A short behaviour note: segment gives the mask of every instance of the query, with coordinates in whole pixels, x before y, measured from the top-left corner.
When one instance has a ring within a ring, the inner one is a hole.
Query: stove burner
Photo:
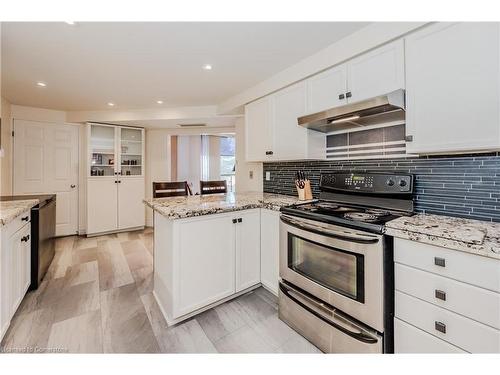
[[[363,212],[349,212],[344,214],[344,218],[350,219],[353,220],[361,221],[370,223],[371,222],[376,222],[382,218],[390,215],[390,212],[386,211],[379,210],[373,209],[368,209]]]

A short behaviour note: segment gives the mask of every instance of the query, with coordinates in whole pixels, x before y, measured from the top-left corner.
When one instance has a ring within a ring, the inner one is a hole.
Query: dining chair
[[[222,180],[220,181],[200,181],[200,193],[201,195],[212,194],[223,193],[227,193],[227,182],[226,180]]]
[[[179,182],[153,182],[153,198],[158,198],[180,196],[185,196],[192,195],[191,190],[187,181],[181,181]]]

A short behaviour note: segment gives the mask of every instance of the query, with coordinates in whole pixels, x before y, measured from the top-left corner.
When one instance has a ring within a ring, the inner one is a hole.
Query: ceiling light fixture
[[[358,119],[361,117],[358,115],[354,115],[349,117],[338,119],[331,121],[330,120],[330,124],[334,124],[346,122]]]
[[[212,65],[209,64],[205,64],[203,67],[204,70],[212,70]]]
[[[48,85],[45,83],[40,81],[36,83],[37,86],[41,87],[45,87]]]
[[[159,104],[163,104],[163,101],[161,100],[157,100],[156,103]]]
[[[65,21],[66,24],[71,25],[75,25],[75,21]]]
[[[112,102],[108,102],[107,105],[112,107],[112,106],[116,105]]]

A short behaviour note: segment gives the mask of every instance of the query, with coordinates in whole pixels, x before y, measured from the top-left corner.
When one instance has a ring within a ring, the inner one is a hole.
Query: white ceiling
[[[164,100],[163,107],[213,105],[240,92],[367,25],[359,22],[303,23],[166,23],[78,23],[74,25],[52,23],[2,23],[2,95],[14,104],[71,111],[108,109],[107,102],[117,103],[113,109],[136,109],[160,107],[155,100]],[[214,66],[210,72],[201,68],[206,62]],[[47,87],[43,88],[35,86],[36,81],[46,82]]]

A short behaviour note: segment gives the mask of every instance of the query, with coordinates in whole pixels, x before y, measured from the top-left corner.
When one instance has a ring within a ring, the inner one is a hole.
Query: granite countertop
[[[274,194],[253,192],[244,192],[240,193],[235,193],[173,197],[144,200],[144,203],[162,215],[170,219],[179,219],[205,215],[228,212],[257,208],[264,208],[274,210],[278,210],[282,207],[298,203],[306,203],[303,201],[299,201],[297,197]]]
[[[0,226],[3,226],[9,223],[19,216],[38,204],[39,204],[39,199],[26,199],[23,200],[0,201]]]
[[[500,260],[500,223],[495,223],[447,216],[424,214],[417,214],[410,217],[402,217],[386,223],[386,234],[396,237],[444,247],[451,249],[470,253]]]

